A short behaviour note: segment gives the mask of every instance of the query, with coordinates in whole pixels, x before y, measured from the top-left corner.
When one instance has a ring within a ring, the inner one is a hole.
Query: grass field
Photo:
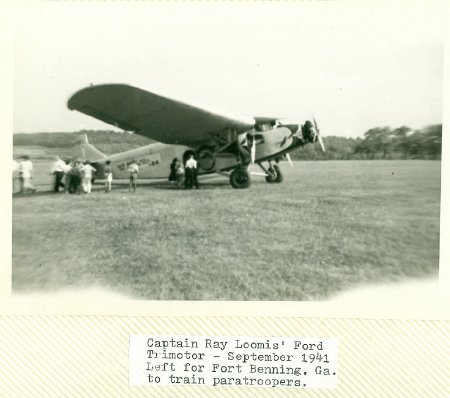
[[[136,193],[129,193],[125,184],[114,185],[112,194],[105,194],[99,186],[91,195],[38,194],[13,198],[13,292],[54,291],[69,288],[101,287],[136,298],[146,299],[191,300],[309,300],[324,299],[337,292],[363,284],[402,280],[406,278],[438,275],[439,233],[440,161],[339,161],[333,162],[295,162],[294,169],[282,164],[286,180],[281,184],[266,184],[261,177],[254,177],[252,187],[247,190],[233,190],[224,177],[204,181],[199,191],[178,190],[165,183],[141,183]]]

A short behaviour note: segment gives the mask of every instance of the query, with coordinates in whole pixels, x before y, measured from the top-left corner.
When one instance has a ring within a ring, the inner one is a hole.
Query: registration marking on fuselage
[[[154,166],[161,164],[161,157],[159,153],[154,154],[146,155],[145,157],[136,159],[137,163],[140,168],[144,168]],[[117,167],[119,170],[123,171],[127,170],[128,166],[133,162],[130,159],[129,161],[123,162],[118,164]]]

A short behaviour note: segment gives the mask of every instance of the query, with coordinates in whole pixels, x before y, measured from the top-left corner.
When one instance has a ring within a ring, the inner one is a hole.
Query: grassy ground
[[[126,185],[115,185],[112,194],[106,194],[99,188],[90,195],[37,194],[33,196],[15,197],[13,201],[13,291],[49,291],[72,287],[100,286],[137,298],[149,299],[226,300],[304,300],[323,299],[336,292],[365,283],[399,280],[409,277],[436,275],[438,270],[440,175],[440,161],[347,161],[342,162],[296,162],[293,169],[284,164],[285,180],[282,184],[266,184],[261,177],[255,177],[252,187],[247,190],[233,190],[224,177],[205,181],[199,191],[176,190],[165,183],[141,184],[136,193],[128,193]]]

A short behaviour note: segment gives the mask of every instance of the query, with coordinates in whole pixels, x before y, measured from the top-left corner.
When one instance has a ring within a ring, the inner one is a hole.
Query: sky
[[[13,132],[74,131],[82,129],[112,129],[109,125],[67,108],[67,101],[73,93],[91,84],[126,83],[195,105],[242,116],[287,117],[303,123],[314,114],[324,135],[359,137],[370,128],[380,126],[421,128],[430,124],[442,123],[444,14],[441,1],[377,2],[328,2],[322,1],[288,2],[102,2],[24,2],[16,8],[13,48]]]

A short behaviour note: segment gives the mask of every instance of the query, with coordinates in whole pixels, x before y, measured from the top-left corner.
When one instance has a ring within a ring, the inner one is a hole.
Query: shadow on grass
[[[18,193],[13,193],[12,196],[15,199],[27,199],[38,196],[38,197],[45,196],[57,195],[58,194],[53,191],[49,190],[42,191],[37,188],[37,191],[32,193],[24,193],[16,192]],[[63,194],[63,192],[59,192],[59,194]]]
[[[182,191],[186,190],[184,186],[179,186],[173,185],[169,182],[165,181],[140,181],[137,186],[137,191],[153,189],[172,191]],[[21,193],[17,192],[12,194],[13,199],[28,199],[34,197],[63,195],[65,194],[62,190],[57,193],[52,190],[52,187],[48,186],[36,186],[36,192],[30,193]],[[232,189],[228,181],[224,180],[225,181],[211,181],[200,183],[200,190],[221,189]],[[128,191],[128,181],[124,180],[114,182],[112,186],[112,192],[118,191],[121,192]],[[92,188],[92,193],[104,192],[104,183],[98,182]],[[82,193],[77,196],[86,195]],[[69,194],[76,196],[78,194]]]

